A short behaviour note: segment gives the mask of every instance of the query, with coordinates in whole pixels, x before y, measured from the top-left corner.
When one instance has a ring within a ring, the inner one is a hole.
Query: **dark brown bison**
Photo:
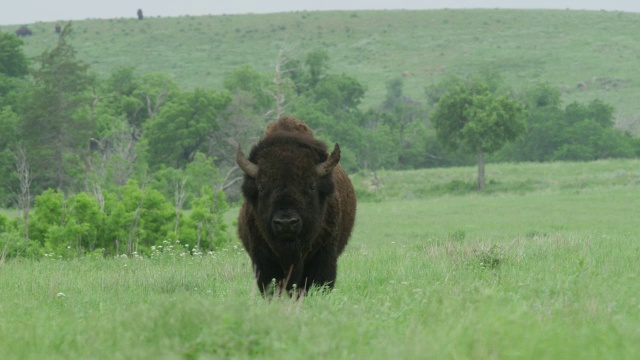
[[[244,246],[252,261],[258,287],[263,294],[291,290],[295,287],[300,295],[307,291],[312,285],[334,287],[337,269],[337,259],[346,246],[354,224],[356,209],[356,196],[349,177],[338,163],[340,159],[340,149],[337,143],[329,156],[325,144],[317,139],[307,125],[293,117],[283,117],[270,125],[262,139],[252,148],[248,160],[239,146],[236,158],[238,164],[245,174],[242,189],[244,200],[238,219],[238,232]]]
[[[32,35],[32,31],[26,26],[20,26],[15,32],[17,36],[26,37],[26,36],[30,36]]]

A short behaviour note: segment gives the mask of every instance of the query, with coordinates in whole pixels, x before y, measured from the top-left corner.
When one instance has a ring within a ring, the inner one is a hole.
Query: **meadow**
[[[129,19],[90,19],[74,22],[71,43],[78,52],[78,57],[100,76],[106,76],[119,67],[134,66],[139,74],[166,73],[187,90],[197,87],[220,88],[225,74],[246,63],[267,74],[273,74],[278,51],[284,50],[286,57],[302,59],[312,50],[327,49],[332,73],[345,73],[355,77],[369,89],[362,103],[366,107],[381,104],[386,92],[385,84],[388,80],[403,76],[407,95],[420,102],[425,100],[424,89],[453,74],[473,73],[486,66],[492,66],[503,74],[507,83],[517,91],[536,83],[547,81],[562,90],[564,101],[587,102],[597,98],[615,106],[618,125],[635,132],[638,119],[636,94],[640,88],[640,70],[637,51],[640,40],[636,35],[640,14],[601,11],[534,10],[443,10],[421,11],[348,11],[204,16],[134,19],[134,12]],[[35,35],[24,38],[27,56],[36,56],[56,45],[55,24],[40,22],[29,25]],[[0,26],[0,31],[13,32],[19,26]]]
[[[378,173],[382,183],[377,194],[359,190],[369,201],[360,201],[354,237],[340,260],[337,287],[330,293],[315,291],[299,301],[287,298],[263,300],[254,285],[247,255],[236,240],[213,254],[192,257],[180,244],[168,244],[149,258],[86,258],[72,261],[5,259],[0,268],[0,358],[40,359],[75,358],[108,359],[141,358],[184,359],[230,358],[387,359],[391,358],[452,359],[522,358],[527,359],[636,359],[640,357],[640,252],[637,215],[640,211],[640,160],[613,160],[588,163],[490,164],[488,192],[480,193],[468,188],[475,172],[474,167]],[[362,173],[353,178],[359,188],[369,180]],[[232,224],[237,207],[226,216]]]

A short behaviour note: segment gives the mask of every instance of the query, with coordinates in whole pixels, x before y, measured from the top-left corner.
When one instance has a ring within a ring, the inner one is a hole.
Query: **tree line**
[[[61,250],[62,243],[85,252],[103,248],[112,253],[132,253],[136,243],[144,252],[173,235],[177,240],[182,219],[191,230],[188,243],[201,245],[204,218],[224,210],[227,199],[236,201],[239,175],[233,159],[237,145],[249,146],[257,141],[268,122],[288,113],[305,120],[322,140],[341,143],[343,166],[350,171],[363,171],[374,176],[379,169],[402,169],[479,164],[479,174],[484,161],[527,161],[592,160],[615,157],[637,157],[640,153],[640,140],[613,128],[614,107],[600,101],[563,105],[559,90],[547,84],[538,84],[516,94],[495,71],[487,70],[466,77],[452,76],[435,85],[426,87],[424,99],[413,99],[404,94],[402,76],[388,80],[384,101],[365,110],[360,106],[367,87],[351,75],[332,73],[329,52],[320,49],[303,55],[283,48],[276,56],[272,73],[262,73],[247,64],[227,73],[220,89],[202,88],[183,90],[166,74],[137,75],[134,67],[119,68],[106,77],[97,77],[77,55],[68,39],[73,27],[68,23],[60,32],[56,46],[31,60],[25,57],[20,39],[13,34],[0,33],[0,206],[21,208],[23,216],[11,226],[23,239],[35,238],[42,254],[47,247]],[[143,214],[151,198],[167,211],[162,221],[146,219]],[[69,212],[45,221],[45,203]],[[77,215],[79,204],[102,216]],[[137,189],[146,201],[125,201]],[[33,206],[33,227],[29,235],[29,207]],[[117,232],[127,223],[128,234],[105,231],[109,226]],[[36,230],[71,224],[67,230]],[[88,218],[102,219],[101,225],[86,223]],[[191,209],[190,215],[200,219],[181,216],[183,209]],[[208,215],[199,215],[195,208],[208,208]],[[145,227],[154,222],[161,223],[152,231]],[[70,237],[78,240],[73,244],[65,243]],[[129,208],[116,210],[115,205]]]

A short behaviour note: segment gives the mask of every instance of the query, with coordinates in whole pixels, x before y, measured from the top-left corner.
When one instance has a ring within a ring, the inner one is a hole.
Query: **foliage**
[[[478,156],[478,189],[484,189],[484,154],[494,152],[503,147],[505,143],[515,141],[525,130],[525,121],[526,111],[523,104],[499,92],[499,84],[495,82],[495,75],[490,82],[482,78],[473,80],[466,84],[456,86],[448,90],[440,99],[436,109],[430,118],[437,132],[438,139],[448,151],[462,150]]]
[[[327,50],[316,50],[308,53],[304,62],[306,67],[308,76],[306,80],[307,85],[308,89],[311,89],[318,85],[318,83],[322,80],[326,73],[329,68],[329,56]]]
[[[219,187],[222,180],[218,170],[214,164],[214,160],[201,152],[196,153],[192,162],[188,163],[184,169],[179,169],[168,167],[164,167],[153,174],[153,179],[150,186],[162,193],[168,199],[175,199],[177,191],[183,191],[186,197],[183,205],[185,209],[190,209],[193,200],[202,196],[204,191],[215,187]]]
[[[190,215],[184,219],[179,232],[174,231],[176,223],[175,208],[160,192],[145,186],[140,187],[136,181],[130,180],[127,184],[119,188],[118,193],[104,192],[104,205],[89,194],[82,192],[65,197],[64,193],[50,189],[45,191],[35,198],[30,230],[30,248],[27,253],[35,258],[43,255],[70,258],[77,258],[96,252],[106,255],[125,254],[129,256],[146,254],[150,255],[154,247],[163,245],[167,240],[178,241],[196,248],[210,251],[216,249],[227,242],[227,225],[221,220],[228,207],[223,191],[214,192],[209,188],[202,189],[202,195],[196,200],[194,209]],[[26,250],[18,246],[24,242],[20,238],[17,223],[8,228],[6,219],[2,217],[0,233],[6,232],[4,243],[11,244],[12,248],[7,256],[15,256]],[[199,233],[195,231],[202,229],[202,242]]]
[[[254,112],[263,113],[272,106],[273,100],[269,93],[272,85],[266,75],[258,72],[256,69],[249,65],[243,65],[229,73],[224,77],[223,84],[224,89],[232,93],[244,92],[250,94],[254,100],[253,107]]]
[[[628,134],[614,128],[614,110],[612,106],[596,99],[586,104],[572,102],[563,108],[559,91],[547,83],[543,83],[534,86],[522,95],[522,99],[527,105],[529,115],[527,119],[527,129],[522,138],[496,156],[502,160],[525,161],[538,161],[571,160],[589,161],[610,158],[627,158],[636,156],[633,138]]]
[[[148,146],[147,158],[149,166],[153,169],[157,169],[162,165],[178,168],[184,168],[193,158],[197,152],[208,153],[209,138],[213,132],[219,130],[218,118],[232,99],[227,93],[218,92],[213,90],[196,89],[192,92],[183,93],[166,103],[157,116],[146,123],[144,128],[145,136]]]
[[[57,46],[52,50],[43,52],[37,59],[38,69],[33,72],[35,86],[27,98],[26,108],[21,127],[21,135],[28,148],[36,186],[40,188],[54,187],[64,189],[71,189],[74,185],[75,172],[80,172],[82,164],[81,157],[85,156],[88,149],[87,145],[93,131],[93,124],[78,112],[82,107],[90,105],[87,91],[93,80],[88,73],[88,65],[77,59],[75,49],[68,43],[67,39],[71,33],[71,26],[69,22],[64,28],[59,36]]]
[[[23,48],[23,41],[13,34],[0,32],[0,77],[4,76],[13,77],[20,77],[26,75],[28,72],[28,63]]]
[[[184,78],[174,76],[182,71],[177,63],[164,73],[150,72],[147,63],[123,64],[94,78],[73,47],[83,48],[84,31],[71,33],[69,24],[51,49],[34,58],[33,78],[0,76],[0,203],[11,206],[17,186],[13,153],[18,145],[26,148],[30,167],[34,170],[34,195],[50,187],[69,193],[84,191],[97,201],[100,208],[105,210],[112,194],[119,196],[122,187],[132,178],[158,192],[175,204],[175,184],[186,178],[187,196],[174,214],[174,230],[190,220],[179,211],[191,208],[205,182],[187,174],[191,165],[203,154],[217,186],[223,183],[226,194],[234,202],[238,195],[234,156],[237,145],[250,146],[261,136],[268,121],[278,114],[294,115],[305,121],[328,146],[339,143],[342,150],[341,164],[351,173],[362,171],[374,177],[385,169],[411,169],[472,164],[475,151],[468,151],[471,146],[494,150],[502,136],[511,138],[517,129],[474,125],[467,127],[466,144],[460,140],[457,152],[436,140],[435,106],[451,89],[477,84],[471,105],[462,115],[493,124],[508,118],[493,110],[507,106],[511,91],[504,78],[513,83],[512,69],[500,67],[501,73],[488,70],[479,62],[471,68],[438,70],[424,68],[429,74],[429,82],[416,70],[389,73],[374,79],[346,66],[341,49],[334,47],[312,47],[278,43],[277,55],[267,51],[262,56],[270,62],[268,69],[244,58],[231,66],[221,65],[220,88],[178,88]],[[519,98],[528,108],[527,130],[522,137],[487,156],[489,162],[514,161],[591,160],[612,157],[632,157],[640,154],[640,140],[614,129],[620,126],[618,109],[603,100],[570,103],[564,107],[560,98],[568,96],[567,89],[545,84],[522,90]],[[352,52],[361,66],[368,66],[366,49],[371,42],[361,41]],[[440,187],[439,192],[465,190],[469,180]],[[142,30],[154,29],[159,18],[135,24]],[[413,98],[417,82],[426,90],[426,98]],[[131,232],[124,230],[118,239],[130,245]],[[454,74],[469,71],[476,74],[466,79]],[[103,66],[101,61],[91,61],[91,71]],[[360,35],[349,27],[349,37]],[[352,17],[347,20],[360,22],[364,17]],[[64,73],[60,80],[51,74]],[[219,73],[217,65],[210,73]],[[439,14],[449,19],[452,14]]]

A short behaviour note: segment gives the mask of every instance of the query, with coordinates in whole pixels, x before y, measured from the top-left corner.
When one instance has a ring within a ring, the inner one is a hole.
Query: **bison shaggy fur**
[[[285,290],[291,293],[294,286],[298,293],[303,293],[313,286],[325,286],[330,289],[334,287],[337,270],[337,259],[346,246],[353,227],[356,211],[356,196],[349,177],[339,164],[340,150],[338,143],[329,155],[326,145],[314,137],[313,131],[301,121],[293,117],[283,117],[269,125],[265,134],[253,148],[247,159],[239,146],[236,161],[245,174],[242,189],[244,200],[238,219],[238,234],[252,261],[258,286],[262,294],[271,294]]]

